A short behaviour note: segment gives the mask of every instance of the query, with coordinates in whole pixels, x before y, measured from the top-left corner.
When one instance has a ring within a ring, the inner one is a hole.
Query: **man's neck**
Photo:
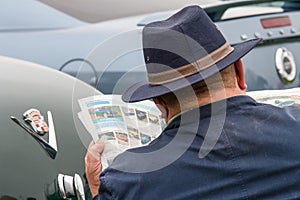
[[[198,97],[198,102],[196,102],[197,106],[201,106],[215,102],[232,97],[242,95],[246,95],[246,92],[243,90],[241,90],[238,88],[234,89],[221,89],[217,91],[211,92],[212,93],[207,92],[206,94],[200,95]],[[195,107],[194,105],[193,107]]]
[[[216,91],[210,93],[208,92],[201,94],[197,96],[198,98],[193,101],[193,100],[190,101],[185,103],[181,103],[181,105],[179,105],[173,108],[169,109],[168,115],[167,118],[167,122],[173,118],[177,115],[191,109],[209,104],[215,102],[232,97],[242,95],[246,95],[246,93],[244,90],[236,89],[224,89]]]

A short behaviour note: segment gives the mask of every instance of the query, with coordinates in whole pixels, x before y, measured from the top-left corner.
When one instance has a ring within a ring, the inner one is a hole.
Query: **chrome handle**
[[[57,180],[58,187],[61,198],[66,199],[77,197],[78,200],[85,200],[84,188],[83,183],[81,177],[77,174],[74,175],[74,177],[66,175],[60,174],[59,173]]]

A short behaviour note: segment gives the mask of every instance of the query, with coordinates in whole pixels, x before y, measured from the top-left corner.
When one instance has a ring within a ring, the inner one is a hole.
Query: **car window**
[[[234,19],[252,16],[254,16],[272,14],[287,12],[296,10],[300,10],[300,2],[284,1],[277,1],[273,2],[266,0],[260,1],[256,0],[252,1],[236,1],[234,0],[228,1],[222,0],[223,4],[221,4],[209,7],[206,10],[211,18],[215,21],[221,21],[230,19]]]
[[[260,15],[270,14],[275,13],[280,13],[285,11],[280,7],[266,6],[262,6],[258,5],[256,6],[247,6],[234,8],[230,8],[224,12],[223,17],[222,15],[221,20],[233,19],[237,18],[253,16]]]

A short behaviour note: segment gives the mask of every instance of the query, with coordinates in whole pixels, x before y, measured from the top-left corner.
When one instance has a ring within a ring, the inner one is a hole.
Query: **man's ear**
[[[168,118],[168,108],[164,100],[160,97],[154,97],[153,100],[156,105],[161,112],[162,113],[162,117],[167,120]]]
[[[244,71],[243,64],[240,58],[239,60],[234,63],[235,67],[236,75],[238,86],[239,86],[241,90],[246,90],[247,88],[247,86],[245,82]]]

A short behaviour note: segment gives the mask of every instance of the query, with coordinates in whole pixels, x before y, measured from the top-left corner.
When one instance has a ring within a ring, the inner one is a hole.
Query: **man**
[[[243,64],[240,59],[259,43],[259,39],[247,41],[232,47],[228,44],[218,29],[199,6],[190,6],[180,11],[166,20],[148,24],[143,31],[143,47],[148,76],[148,83],[138,83],[129,88],[123,95],[123,101],[134,102],[146,99],[152,99],[162,112],[168,125],[157,139],[147,146],[130,150],[118,156],[110,167],[103,172],[101,167],[100,156],[103,149],[103,143],[91,144],[86,157],[86,173],[93,196],[97,199],[211,199],[296,199],[300,198],[300,109],[296,107],[283,109],[259,103],[247,96],[245,92],[247,87],[244,78]]]

